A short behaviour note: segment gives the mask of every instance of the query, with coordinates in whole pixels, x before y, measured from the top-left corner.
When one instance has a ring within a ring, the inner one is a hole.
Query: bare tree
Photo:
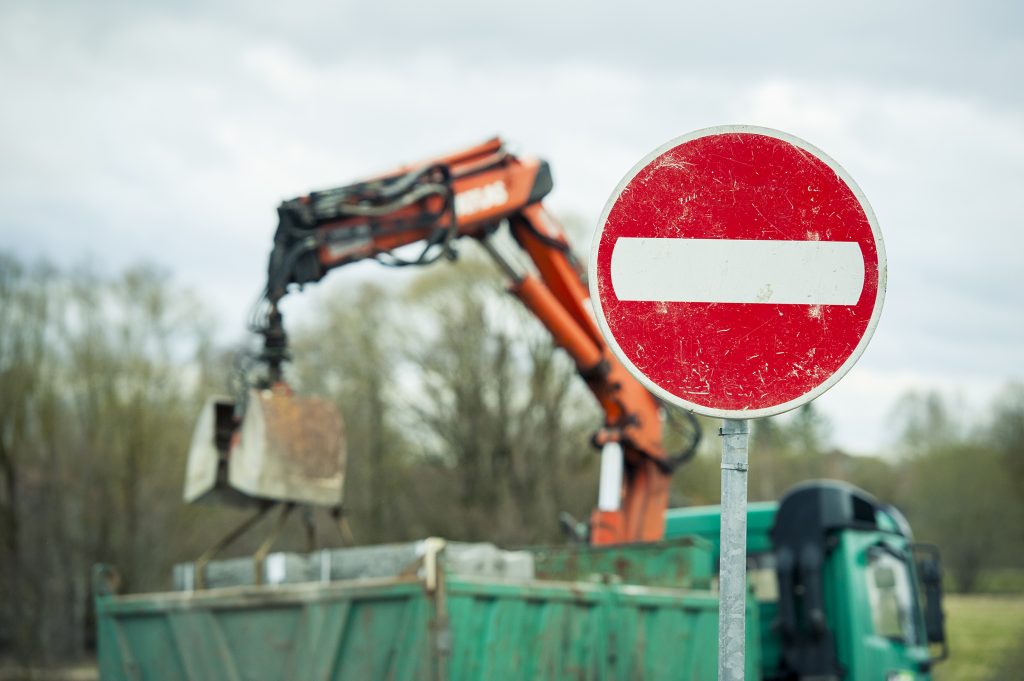
[[[409,360],[420,380],[422,397],[413,407],[429,436],[430,452],[436,460],[447,463],[459,481],[461,514],[460,534],[468,538],[487,538],[507,542],[550,540],[558,537],[557,513],[564,508],[580,514],[590,507],[596,488],[596,457],[588,442],[590,433],[600,422],[599,410],[576,376],[570,360],[552,342],[542,327],[501,290],[500,282],[485,266],[469,261],[458,273],[439,271],[425,275],[415,282],[407,304],[430,312],[434,322],[423,340],[407,345]]]
[[[34,659],[71,659],[83,653],[90,600],[88,574],[93,561],[116,562],[131,585],[143,589],[162,586],[172,560],[180,559],[179,542],[166,535],[182,514],[180,499],[181,474],[199,386],[195,352],[200,336],[196,311],[159,271],[137,268],[112,281],[86,271],[59,272],[47,267],[26,268],[6,257],[0,264],[0,446],[0,516],[4,599],[8,623],[15,623],[17,651]]]
[[[397,404],[399,357],[396,349],[399,339],[401,315],[395,309],[394,298],[379,286],[365,285],[353,291],[337,286],[319,292],[316,317],[294,333],[295,364],[293,368],[297,384],[303,391],[330,396],[338,404],[345,420],[348,457],[345,490],[345,507],[358,541],[369,542],[406,538],[417,529],[417,514],[406,505],[402,492],[411,441],[403,433]]]

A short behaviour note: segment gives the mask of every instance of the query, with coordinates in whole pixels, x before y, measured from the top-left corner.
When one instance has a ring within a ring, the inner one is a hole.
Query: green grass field
[[[1024,678],[1024,596],[966,596],[951,594],[945,597],[947,636],[950,646],[950,659],[936,666],[935,681],[1019,681]]]

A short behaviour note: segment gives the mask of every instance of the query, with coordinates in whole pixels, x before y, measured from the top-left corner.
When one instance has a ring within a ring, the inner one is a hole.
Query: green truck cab
[[[751,503],[748,512],[748,578],[759,609],[761,672],[762,679],[833,679],[905,681],[930,679],[930,668],[946,654],[941,597],[941,582],[937,551],[929,545],[914,544],[908,523],[896,508],[879,504],[872,496],[846,483],[816,480],[791,489],[779,502]],[[717,505],[669,510],[666,517],[666,539],[683,536],[699,536],[711,544],[715,563],[718,559],[720,511]],[[933,658],[929,644],[941,645],[942,654]]]

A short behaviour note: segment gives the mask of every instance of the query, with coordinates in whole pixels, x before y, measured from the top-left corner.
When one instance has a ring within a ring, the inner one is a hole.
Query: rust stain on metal
[[[266,447],[276,458],[286,459],[306,476],[313,478],[326,478],[334,475],[344,466],[345,456],[344,426],[341,414],[333,403],[321,398],[294,395],[280,391],[261,391],[258,398],[266,426]]]

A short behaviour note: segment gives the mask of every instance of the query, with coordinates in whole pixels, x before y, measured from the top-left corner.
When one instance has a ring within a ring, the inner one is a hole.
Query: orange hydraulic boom
[[[285,201],[278,209],[280,220],[269,265],[265,315],[256,325],[266,340],[261,359],[268,364],[270,383],[282,382],[281,364],[287,359],[287,339],[277,304],[291,285],[317,282],[331,269],[370,258],[392,265],[419,265],[454,256],[453,243],[464,236],[478,240],[510,279],[509,289],[547,328],[557,345],[567,352],[605,412],[605,424],[594,436],[595,445],[609,449],[613,457],[621,450],[621,492],[592,513],[590,539],[594,545],[661,540],[672,469],[691,455],[668,457],[662,443],[662,424],[659,402],[613,357],[593,319],[587,289],[561,229],[540,203],[553,187],[548,164],[542,160],[513,156],[497,138],[463,151],[399,169],[378,178]],[[536,266],[539,277],[519,269],[501,255],[489,238],[506,221],[513,237]],[[415,257],[404,260],[395,249],[416,244],[423,246]]]

